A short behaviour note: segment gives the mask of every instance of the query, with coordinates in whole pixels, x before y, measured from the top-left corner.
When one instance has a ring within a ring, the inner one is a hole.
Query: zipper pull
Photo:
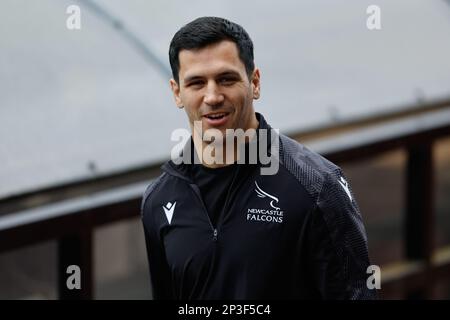
[[[217,229],[214,229],[214,231],[213,236],[214,234],[213,239],[215,241],[217,241],[218,237],[217,236],[218,234]]]

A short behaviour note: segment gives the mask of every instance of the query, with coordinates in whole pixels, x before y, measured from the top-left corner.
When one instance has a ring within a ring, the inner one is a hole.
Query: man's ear
[[[179,85],[174,79],[170,79],[169,83],[176,103],[177,107],[181,109],[183,108],[183,104],[180,97],[180,89]]]
[[[253,72],[251,80],[252,84],[253,95],[253,99],[257,100],[260,96],[260,72],[258,68],[255,68]]]

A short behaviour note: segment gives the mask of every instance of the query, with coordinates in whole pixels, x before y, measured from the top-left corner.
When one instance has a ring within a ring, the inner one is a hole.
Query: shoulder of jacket
[[[155,191],[161,183],[161,182],[165,180],[165,179],[168,174],[164,171],[160,176],[153,180],[150,184],[146,189],[142,197],[141,210],[141,217],[143,217],[145,212],[144,213],[145,205],[152,195],[154,195]]]
[[[311,150],[302,144],[284,135],[280,134],[280,162],[303,186],[311,196],[315,202],[317,202],[324,186],[332,181],[341,175],[341,171],[340,167],[325,158],[321,155]]]

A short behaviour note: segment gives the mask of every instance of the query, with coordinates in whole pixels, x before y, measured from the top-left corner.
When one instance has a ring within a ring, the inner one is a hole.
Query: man
[[[254,111],[253,100],[260,97],[260,70],[254,66],[252,41],[243,27],[224,19],[213,17],[203,17],[192,21],[177,32],[171,41],[169,53],[173,77],[169,82],[177,105],[186,111],[193,136],[180,155],[185,161],[170,160],[162,166],[163,174],[149,186],[143,197],[142,214],[154,299],[369,299],[375,297],[375,291],[368,289],[366,271],[369,264],[365,231],[357,204],[340,168],[288,137],[266,132],[271,129],[262,115]],[[258,157],[256,162],[250,162],[253,142],[258,142],[258,152],[265,151],[279,164],[275,173],[262,175],[262,169],[268,165]],[[231,133],[240,129],[251,133],[230,149],[226,149],[226,141],[237,142],[234,138],[227,140]],[[216,148],[213,152],[204,152],[217,139]]]

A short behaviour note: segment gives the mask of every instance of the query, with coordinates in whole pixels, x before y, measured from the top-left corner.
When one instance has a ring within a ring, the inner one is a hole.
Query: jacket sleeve
[[[167,261],[163,244],[156,230],[153,216],[151,213],[151,207],[149,204],[149,198],[146,191],[143,200],[141,210],[141,214],[143,225],[145,239],[149,266],[151,285],[153,295],[153,299],[157,300],[166,299],[174,299],[170,269]]]
[[[377,299],[376,289],[369,289],[367,285],[367,268],[370,264],[368,255],[367,238],[361,215],[351,190],[340,169],[337,169],[334,173],[327,176],[320,192],[318,200],[310,218],[309,253],[310,269],[313,275],[315,286],[322,299]]]

